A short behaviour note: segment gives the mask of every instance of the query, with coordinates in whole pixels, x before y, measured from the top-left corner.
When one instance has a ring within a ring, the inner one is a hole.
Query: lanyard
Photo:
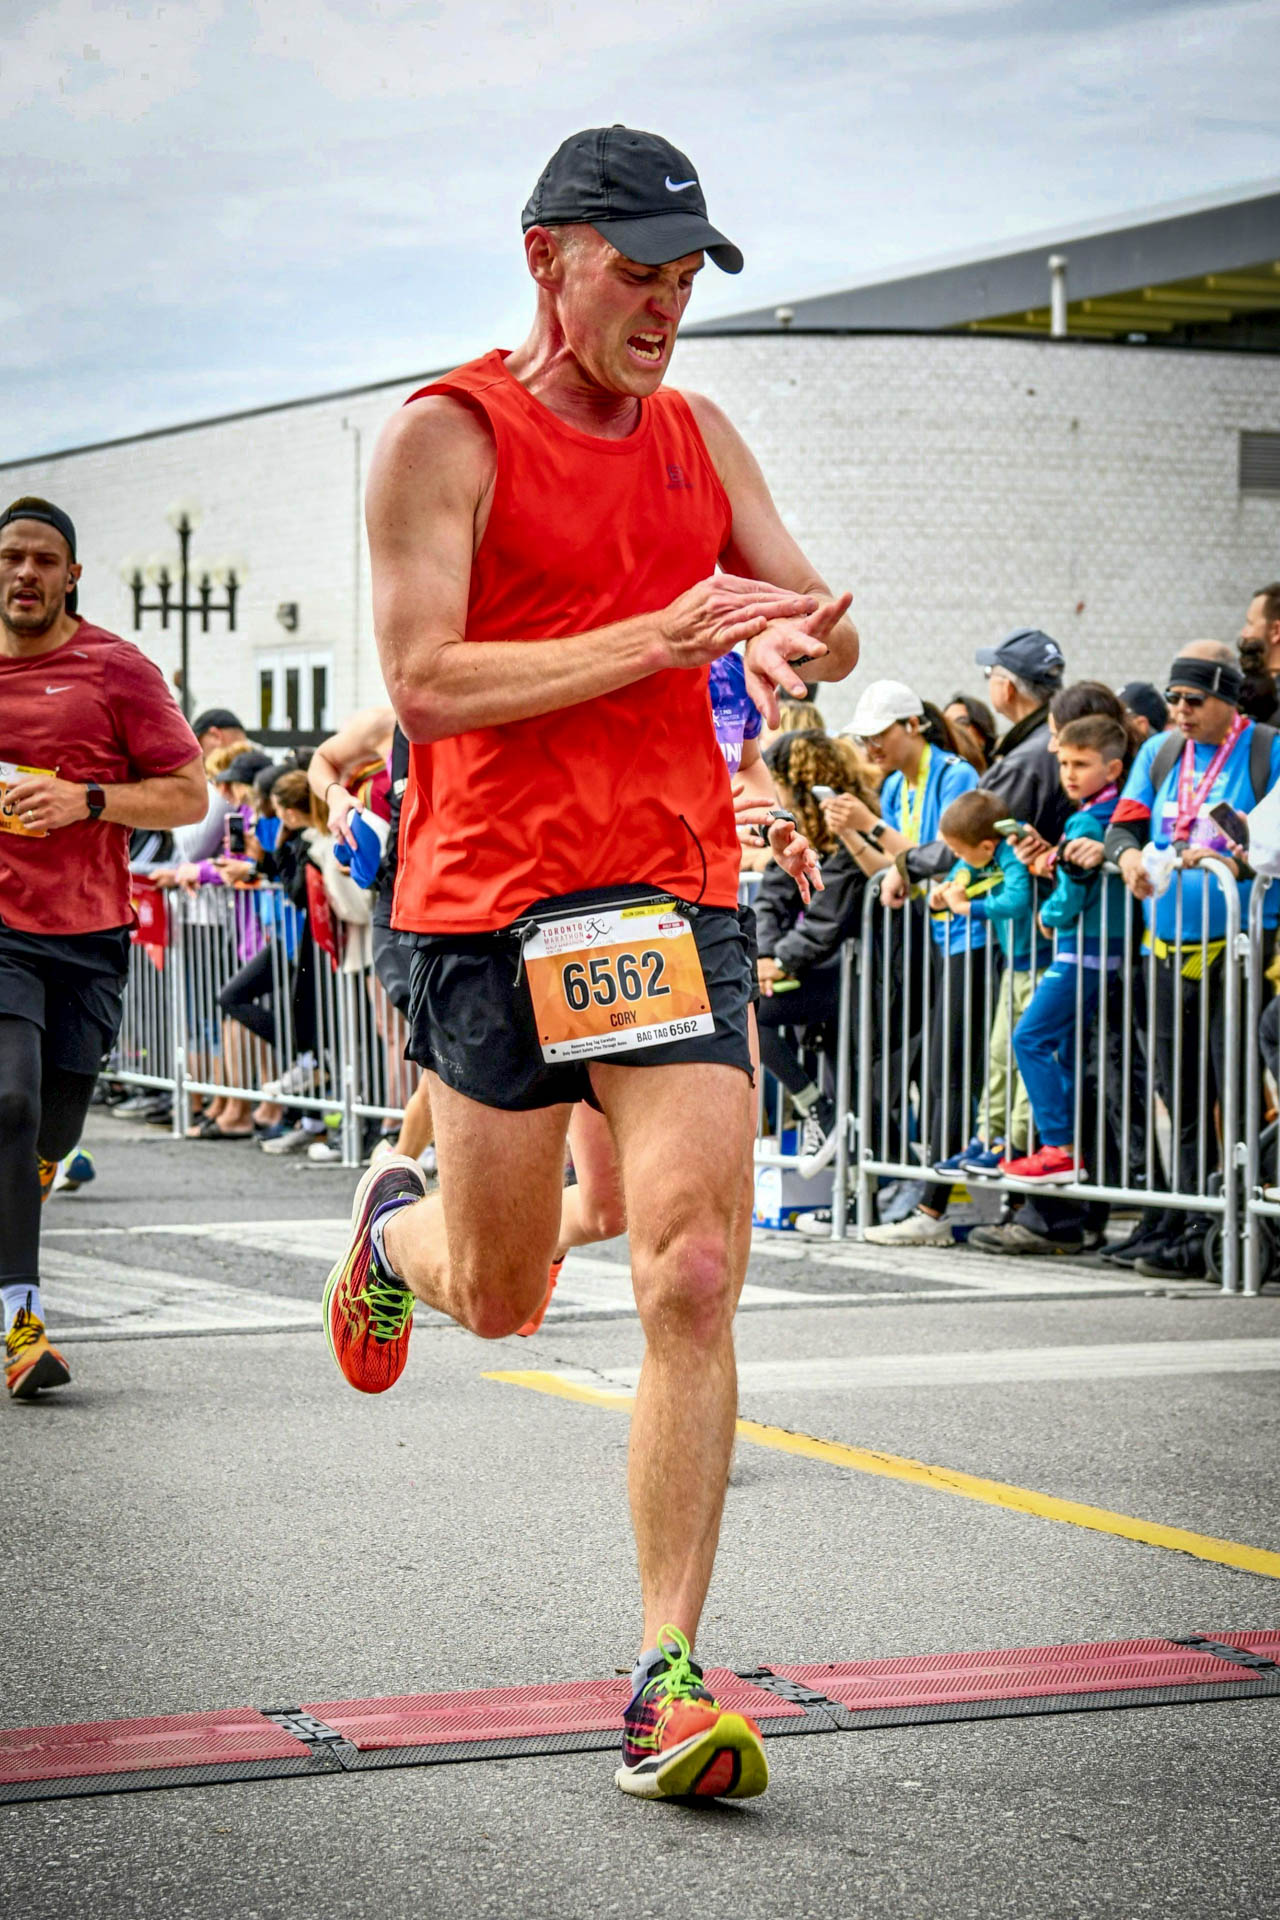
[[[920,845],[924,803],[930,769],[932,750],[930,743],[925,742],[915,783],[903,781],[903,802],[901,831],[906,839],[914,845]]]
[[[1189,837],[1194,823],[1242,732],[1248,723],[1244,715],[1237,713],[1225,738],[1216,749],[1201,780],[1193,785],[1195,743],[1188,739],[1181,760],[1178,784],[1178,801],[1173,838],[1175,843],[1185,842]]]

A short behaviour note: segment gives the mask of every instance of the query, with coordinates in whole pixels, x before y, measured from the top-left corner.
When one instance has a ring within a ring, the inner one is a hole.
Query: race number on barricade
[[[551,1063],[617,1054],[713,1031],[715,1024],[691,925],[672,901],[664,900],[566,915],[539,923],[524,945],[524,963],[543,1057]]]

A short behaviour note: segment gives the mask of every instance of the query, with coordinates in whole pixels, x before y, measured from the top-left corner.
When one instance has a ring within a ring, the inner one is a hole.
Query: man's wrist
[[[96,820],[102,818],[106,803],[106,795],[101,785],[95,781],[87,781],[83,783],[85,806],[85,819]]]

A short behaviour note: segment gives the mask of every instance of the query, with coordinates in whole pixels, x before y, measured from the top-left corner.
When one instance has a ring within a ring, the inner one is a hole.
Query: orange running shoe
[[[415,1201],[425,1197],[425,1180],[416,1160],[395,1154],[379,1157],[364,1174],[355,1191],[352,1208],[352,1235],[348,1248],[329,1274],[323,1301],[326,1335],[335,1362],[351,1386],[365,1393],[381,1393],[395,1384],[405,1366],[415,1298],[397,1278],[380,1270],[372,1246],[370,1229],[376,1210],[399,1198]]]
[[[40,1191],[41,1205],[46,1202],[53,1187],[60,1165],[58,1160],[47,1160],[37,1155],[36,1162]]]
[[[658,1642],[666,1664],[642,1686],[624,1715],[623,1762],[615,1776],[617,1786],[625,1793],[649,1799],[753,1797],[766,1791],[770,1774],[758,1726],[747,1716],[722,1709],[703,1683],[702,1669],[692,1660],[688,1639],[670,1624],[661,1630]]]
[[[39,1391],[56,1388],[68,1384],[71,1377],[65,1358],[48,1342],[42,1321],[30,1311],[28,1294],[28,1307],[20,1308],[5,1338],[6,1362],[6,1384],[10,1396],[15,1399],[33,1399]]]
[[[521,1337],[527,1337],[537,1332],[541,1327],[556,1287],[564,1262],[562,1258],[551,1263],[549,1271],[549,1281],[545,1297],[538,1311],[523,1325],[517,1331]]]

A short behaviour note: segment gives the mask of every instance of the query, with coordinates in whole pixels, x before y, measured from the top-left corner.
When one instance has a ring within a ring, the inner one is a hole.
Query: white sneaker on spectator
[[[306,1051],[298,1057],[293,1066],[288,1069],[277,1079],[267,1083],[262,1090],[264,1099],[278,1102],[288,1094],[306,1094],[314,1081],[319,1066],[314,1052]]]
[[[322,1137],[315,1140],[307,1149],[307,1161],[313,1164],[340,1164],[342,1160],[342,1149],[340,1140],[336,1134],[331,1137]]]
[[[868,1227],[863,1238],[873,1245],[892,1246],[949,1247],[956,1244],[952,1227],[944,1219],[936,1219],[921,1211],[915,1211],[904,1220],[893,1224]]]
[[[262,1152],[273,1155],[282,1155],[305,1152],[320,1136],[314,1128],[299,1124],[289,1131],[275,1138],[262,1142]]]
[[[434,1144],[428,1144],[418,1157],[418,1162],[424,1173],[429,1177],[438,1176],[438,1166],[436,1148]]]

